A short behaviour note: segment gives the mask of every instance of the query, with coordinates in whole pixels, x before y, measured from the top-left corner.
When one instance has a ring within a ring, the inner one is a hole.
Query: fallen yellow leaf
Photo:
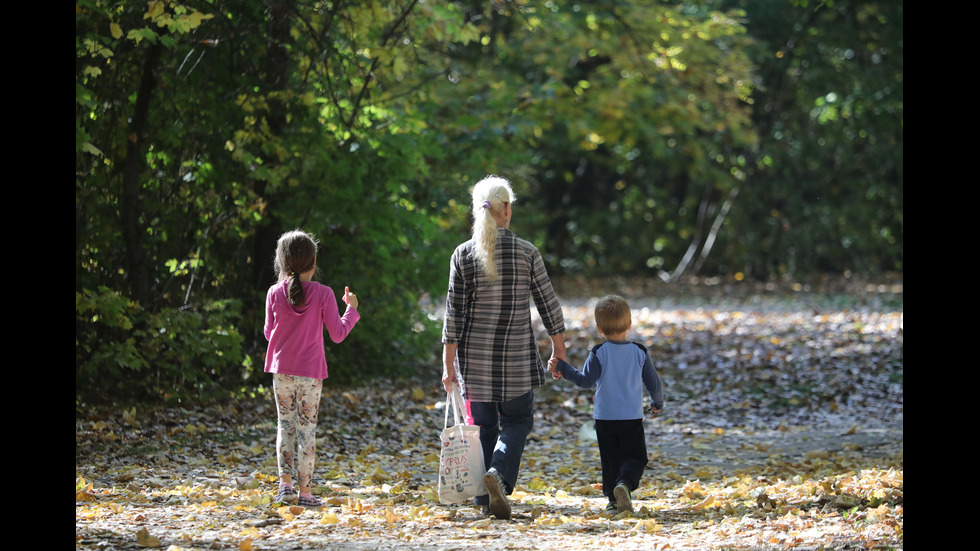
[[[305,508],[297,506],[282,506],[277,509],[278,514],[285,520],[292,520],[296,516],[300,514],[305,511]]]
[[[136,414],[136,410],[135,406],[130,410],[126,411],[126,410],[123,411],[122,420],[127,424],[132,424],[135,422]]]
[[[144,547],[160,547],[161,543],[157,537],[150,535],[146,528],[142,528],[136,533],[137,540],[137,544]]]
[[[562,520],[557,517],[546,517],[542,516],[534,521],[536,525],[537,524],[545,526],[558,526],[562,524]]]
[[[655,519],[646,519],[638,521],[635,527],[635,531],[639,532],[640,531],[651,533],[658,532],[662,529],[661,525],[657,523]]]
[[[328,525],[340,523],[340,519],[333,513],[327,513],[322,516],[319,522],[320,524],[324,524]]]
[[[715,502],[715,495],[709,495],[703,500],[694,506],[694,510],[700,510],[708,507]]]
[[[386,508],[384,516],[387,523],[394,523],[400,521],[401,517],[394,513],[390,508]]]

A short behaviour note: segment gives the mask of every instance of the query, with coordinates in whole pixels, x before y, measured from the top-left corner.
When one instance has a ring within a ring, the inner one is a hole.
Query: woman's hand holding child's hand
[[[561,374],[558,369],[558,365],[559,359],[555,357],[551,357],[548,362],[548,368],[551,373],[554,380],[557,380],[561,378]]]
[[[357,310],[358,306],[358,300],[355,294],[354,294],[349,291],[349,287],[345,287],[345,293],[343,299],[346,304],[351,307]]]

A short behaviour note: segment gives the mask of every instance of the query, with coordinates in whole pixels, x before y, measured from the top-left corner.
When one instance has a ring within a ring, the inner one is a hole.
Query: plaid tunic
[[[494,251],[499,277],[491,283],[476,258],[474,240],[459,245],[452,256],[442,340],[446,344],[458,344],[455,366],[462,394],[470,402],[498,402],[510,400],[544,384],[545,367],[540,358],[531,325],[530,300],[532,296],[549,336],[565,332],[562,311],[538,250],[529,242],[519,238],[508,229],[499,227]]]

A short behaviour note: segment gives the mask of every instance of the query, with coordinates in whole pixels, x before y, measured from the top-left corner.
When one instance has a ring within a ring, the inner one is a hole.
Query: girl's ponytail
[[[490,176],[476,183],[473,190],[473,201],[472,208],[474,221],[473,232],[474,248],[477,260],[483,267],[488,278],[493,282],[498,277],[495,254],[495,245],[497,234],[497,224],[493,214],[500,214],[506,203],[511,203],[516,199],[508,181],[500,177]]]
[[[294,270],[288,274],[289,281],[287,289],[290,303],[296,306],[301,306],[305,304],[305,291],[303,288],[300,278],[300,273]]]
[[[316,256],[318,244],[313,236],[300,230],[295,230],[283,234],[278,240],[277,245],[275,267],[278,281],[288,280],[287,293],[290,303],[296,306],[302,306],[306,303],[305,291],[302,285],[301,274],[316,268]]]

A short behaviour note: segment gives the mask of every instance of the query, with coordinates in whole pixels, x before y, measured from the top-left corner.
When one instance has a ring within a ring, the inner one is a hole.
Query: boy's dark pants
[[[603,420],[595,419],[595,426],[600,454],[603,484],[603,492],[612,502],[614,487],[622,482],[632,492],[638,488],[640,479],[648,460],[642,419],[628,420]]]

